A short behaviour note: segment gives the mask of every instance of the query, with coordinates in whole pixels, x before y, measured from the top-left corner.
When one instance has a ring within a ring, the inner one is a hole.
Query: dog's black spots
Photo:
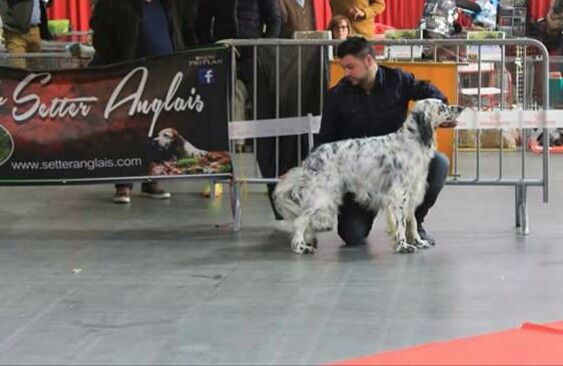
[[[331,150],[332,154],[336,154],[338,150],[338,146],[337,143],[332,143],[328,145]]]
[[[381,189],[382,189],[382,193],[388,193],[391,188],[393,184],[393,181],[389,178],[383,181]]]
[[[379,167],[381,167],[385,165],[385,163],[386,157],[383,155],[379,155],[377,158],[377,163]]]
[[[390,165],[386,165],[383,169],[382,174],[386,176],[392,175],[391,174],[394,170],[394,168]]]
[[[394,158],[393,156],[393,161],[392,163],[395,170],[401,170],[403,169],[403,165],[401,161],[395,156]]]
[[[313,172],[317,172],[323,169],[324,164],[325,160],[322,156],[312,155],[309,160],[308,158],[305,163],[307,169]]]
[[[433,143],[434,139],[434,131],[431,122],[426,114],[422,112],[413,112],[412,116],[416,123],[419,131],[419,137],[423,145],[427,147],[431,147]]]
[[[294,203],[299,204],[301,201],[301,194],[298,192],[292,191],[289,197]]]

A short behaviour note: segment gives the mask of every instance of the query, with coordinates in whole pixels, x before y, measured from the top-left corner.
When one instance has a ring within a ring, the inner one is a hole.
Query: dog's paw
[[[292,251],[298,254],[312,254],[314,253],[317,246],[316,240],[312,243],[306,243],[305,241],[299,240],[292,240],[291,245]]]
[[[413,253],[417,251],[417,247],[414,245],[409,244],[405,241],[400,241],[395,247],[395,252],[398,253]]]
[[[416,240],[416,238],[414,244],[417,248],[422,249],[427,249],[433,246],[431,242],[427,240],[422,239]]]

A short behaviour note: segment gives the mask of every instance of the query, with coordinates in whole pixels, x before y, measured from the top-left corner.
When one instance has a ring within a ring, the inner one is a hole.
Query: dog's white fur
[[[408,253],[431,246],[428,242],[420,238],[414,213],[417,206],[422,202],[426,189],[426,182],[429,163],[433,156],[435,148],[434,129],[440,125],[450,127],[461,111],[460,107],[454,106],[450,107],[437,99],[426,99],[417,102],[399,131],[385,136],[345,140],[321,145],[311,153],[303,163],[302,167],[292,168],[277,185],[274,194],[276,207],[285,219],[294,221],[294,232],[291,244],[292,250],[297,253],[313,253],[317,246],[316,232],[332,230],[335,225],[338,210],[345,192],[353,193],[357,202],[366,208],[376,212],[381,208],[387,208],[390,235],[392,236],[395,252]]]
[[[174,149],[176,157],[180,159],[188,157],[200,157],[208,153],[203,150],[197,148],[180,135],[176,129],[172,128],[166,128],[158,132],[158,135],[154,139],[157,143],[159,147],[165,150],[170,149]]]

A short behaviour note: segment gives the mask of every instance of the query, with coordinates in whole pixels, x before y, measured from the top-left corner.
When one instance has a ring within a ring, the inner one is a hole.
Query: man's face
[[[369,55],[359,58],[352,55],[347,55],[339,60],[340,65],[344,68],[345,72],[345,77],[349,80],[351,84],[357,86],[361,86],[365,82],[369,80],[369,75],[371,63],[374,62],[372,57]]]

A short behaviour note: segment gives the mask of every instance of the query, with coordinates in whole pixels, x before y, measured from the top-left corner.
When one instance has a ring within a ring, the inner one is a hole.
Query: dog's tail
[[[277,184],[273,194],[274,203],[279,213],[287,220],[292,220],[299,216],[301,209],[301,198],[300,191],[302,191],[302,182],[303,168],[297,167],[288,171],[280,180]]]

